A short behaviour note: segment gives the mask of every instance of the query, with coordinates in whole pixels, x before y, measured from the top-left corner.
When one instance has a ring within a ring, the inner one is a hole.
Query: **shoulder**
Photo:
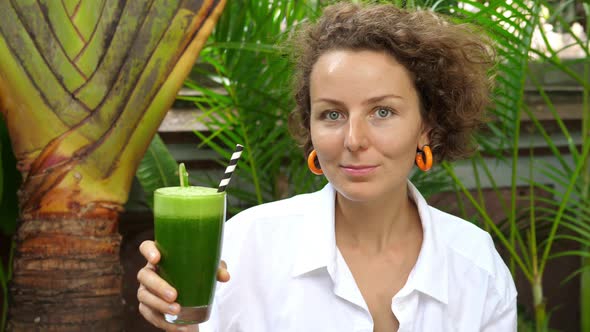
[[[516,290],[512,276],[503,259],[498,252],[490,234],[467,220],[458,217],[429,206],[432,218],[433,230],[441,244],[445,247],[451,270],[458,276],[463,276],[475,273],[479,274],[489,282],[489,286],[503,299],[510,301],[516,297]]]
[[[431,206],[427,206],[431,215],[433,229],[439,240],[450,250],[454,253],[464,256],[475,264],[488,271],[490,265],[489,256],[481,257],[480,254],[488,254],[494,250],[493,243],[490,234],[479,227],[468,221],[443,211]]]
[[[224,238],[233,242],[253,242],[257,238],[263,237],[275,239],[279,238],[281,234],[287,235],[301,229],[302,222],[305,218],[312,205],[317,207],[317,202],[326,193],[322,190],[312,193],[296,195],[290,198],[262,204],[244,210],[234,216],[226,222],[224,229]]]
[[[276,285],[281,280],[285,280],[290,274],[293,262],[295,257],[302,246],[301,240],[304,234],[306,213],[321,195],[321,191],[313,193],[297,195],[287,199],[266,203],[249,208],[237,214],[226,222],[224,226],[222,252],[221,257],[227,263],[228,269],[232,277],[232,282],[222,285],[216,298],[223,299],[230,294],[248,294],[254,290],[260,290],[252,285]],[[267,273],[259,274],[261,268],[267,271],[273,271],[272,275]]]

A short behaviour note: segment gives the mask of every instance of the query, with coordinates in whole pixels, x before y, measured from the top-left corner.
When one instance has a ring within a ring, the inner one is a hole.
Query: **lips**
[[[345,174],[352,176],[365,176],[371,174],[377,167],[378,166],[370,165],[342,165],[341,168]]]

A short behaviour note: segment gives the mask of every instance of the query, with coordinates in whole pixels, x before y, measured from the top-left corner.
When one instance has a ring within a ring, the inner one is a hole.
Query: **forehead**
[[[383,51],[363,50],[332,50],[321,55],[313,66],[310,78],[310,92],[313,97],[319,95],[345,96],[352,93],[356,95],[367,95],[395,93],[395,94],[411,96],[416,94],[411,73],[391,55]]]

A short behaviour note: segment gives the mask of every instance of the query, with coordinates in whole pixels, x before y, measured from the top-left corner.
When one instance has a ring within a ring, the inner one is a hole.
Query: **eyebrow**
[[[396,99],[402,99],[403,101],[403,97],[393,94],[389,94],[385,95],[373,97],[363,102],[364,105],[371,104],[381,101],[385,99],[391,98]],[[343,103],[337,100],[332,99],[328,98],[320,98],[313,101],[314,102],[326,102],[334,104],[341,106],[343,105]]]
[[[363,104],[370,104],[390,98],[395,99],[401,99],[403,100],[404,98],[398,95],[393,94],[389,94],[387,95],[377,96],[369,99]]]

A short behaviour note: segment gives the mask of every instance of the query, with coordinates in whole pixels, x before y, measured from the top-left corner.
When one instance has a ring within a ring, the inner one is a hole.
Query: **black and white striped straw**
[[[235,169],[243,150],[243,146],[239,144],[237,144],[234,152],[231,157],[230,161],[226,169],[218,188],[218,192],[224,192],[229,183],[231,179],[231,177]]]

